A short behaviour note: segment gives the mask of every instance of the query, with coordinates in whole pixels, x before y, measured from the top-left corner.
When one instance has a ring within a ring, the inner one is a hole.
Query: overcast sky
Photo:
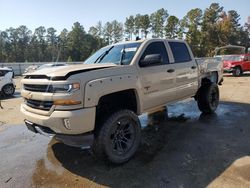
[[[169,14],[177,16],[178,18],[182,18],[191,8],[200,8],[203,10],[208,7],[211,3],[216,2],[223,6],[225,11],[232,10],[236,10],[241,16],[240,22],[242,25],[247,21],[247,17],[250,16],[250,0],[219,0],[215,1],[207,0],[130,0],[121,1],[117,0],[44,0],[0,0],[0,30],[5,30],[6,28],[13,27],[15,28],[21,25],[25,25],[33,31],[36,28],[40,26],[53,27],[59,32],[64,28],[71,29],[73,23],[77,21],[81,23],[87,32],[89,27],[95,25],[100,20],[104,23],[108,21],[116,20],[124,22],[126,17],[130,15],[134,15],[138,13],[143,14],[149,14],[161,8],[167,9]]]

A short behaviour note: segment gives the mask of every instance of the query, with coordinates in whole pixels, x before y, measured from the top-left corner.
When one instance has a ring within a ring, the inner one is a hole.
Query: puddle
[[[156,112],[151,114],[145,113],[140,116],[139,115],[139,119],[141,124],[142,129],[143,129],[148,126],[152,126],[158,124],[167,120],[168,119],[168,115],[167,110],[161,110],[163,111]]]
[[[180,102],[166,106],[164,110],[150,114],[146,113],[139,116],[139,118],[142,128],[144,128],[148,126],[159,124],[164,122],[171,121],[184,122],[189,120],[190,119],[197,119],[200,117],[200,113],[197,109],[196,104],[194,101],[183,101],[185,102]]]
[[[168,106],[169,117],[176,117],[181,116],[185,117],[189,119],[195,119],[199,118],[201,113],[198,108],[196,102],[193,100],[186,100],[184,101],[175,103]]]
[[[188,100],[171,104],[167,106],[165,111],[161,111],[150,114],[145,113],[140,116],[139,117],[141,124],[142,128],[144,128],[148,126],[158,124],[163,122],[172,121],[180,122],[193,121],[201,121],[205,123],[209,123],[217,121],[226,127],[228,126],[235,125],[235,119],[238,118],[243,117],[248,115],[246,111],[241,105],[234,105],[221,102],[218,107],[215,113],[213,114],[204,114],[199,111],[197,104],[194,100]]]
[[[0,166],[0,187],[28,187],[31,175],[34,169],[34,165],[39,158],[40,158],[45,154],[46,150],[49,140],[46,138],[39,135],[36,135],[29,131],[27,129],[24,125],[2,125],[0,132],[0,151],[1,155]]]

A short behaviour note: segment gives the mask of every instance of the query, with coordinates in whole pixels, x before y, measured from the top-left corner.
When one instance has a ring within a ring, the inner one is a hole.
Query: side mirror
[[[140,60],[139,65],[142,67],[146,67],[152,65],[161,64],[162,62],[162,58],[160,54],[150,54],[152,55],[147,55],[143,58],[145,59]]]

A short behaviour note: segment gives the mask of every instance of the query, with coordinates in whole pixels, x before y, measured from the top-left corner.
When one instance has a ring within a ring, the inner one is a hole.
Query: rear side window
[[[170,47],[174,57],[175,63],[178,63],[191,61],[191,58],[187,47],[185,43],[179,42],[169,42]]]
[[[141,58],[142,61],[144,59],[146,55],[159,54],[161,55],[163,64],[167,64],[169,63],[169,59],[168,56],[165,46],[166,45],[162,42],[154,42],[150,44],[149,44],[143,54]]]

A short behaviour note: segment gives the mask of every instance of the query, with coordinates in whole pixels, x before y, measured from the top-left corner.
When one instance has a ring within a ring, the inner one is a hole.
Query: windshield
[[[131,62],[135,54],[141,43],[135,42],[137,43],[132,43],[116,45],[112,46],[105,47],[99,50],[87,59],[84,63],[85,64],[104,63],[113,63],[119,65],[129,65]]]
[[[242,56],[237,55],[234,55],[230,56],[223,56],[222,59],[224,61],[241,61],[242,60]]]

